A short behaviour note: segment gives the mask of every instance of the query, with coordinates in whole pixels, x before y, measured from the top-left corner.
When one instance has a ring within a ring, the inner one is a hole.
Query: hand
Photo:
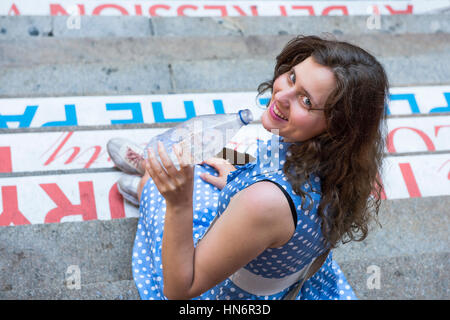
[[[193,182],[194,172],[194,167],[190,165],[179,146],[175,145],[173,147],[173,151],[177,157],[179,163],[180,169],[177,169],[168,155],[162,143],[158,141],[158,151],[163,167],[156,158],[154,152],[150,147],[147,151],[148,153],[148,159],[146,163],[146,169],[162,196],[165,198],[167,207],[171,206],[173,208],[179,207],[181,208],[192,207]]]
[[[209,159],[202,162],[203,165],[205,163],[217,170],[219,175],[217,177],[207,173],[203,173],[199,176],[206,182],[210,183],[216,187],[221,190],[226,185],[227,179],[228,174],[237,169],[232,165],[227,160],[220,158],[215,157]]]

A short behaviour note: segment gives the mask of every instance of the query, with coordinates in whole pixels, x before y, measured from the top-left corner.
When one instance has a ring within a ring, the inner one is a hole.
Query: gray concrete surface
[[[67,17],[59,16],[50,17],[42,16],[0,17],[0,39],[49,37],[56,38],[60,37],[75,38],[93,37],[98,38],[107,37],[131,37],[136,38],[152,36],[159,37],[186,36],[239,36],[262,35],[309,34],[315,34],[328,33],[333,35],[352,34],[364,35],[383,34],[421,34],[448,33],[450,29],[450,22],[447,14],[438,14],[434,15],[405,15],[381,16],[380,29],[367,29],[367,16],[351,16],[283,17],[167,17],[161,17],[105,16],[100,17],[82,16],[80,22],[80,29],[67,29]]]
[[[274,63],[273,59],[254,59],[240,59],[185,61],[130,63],[112,62],[108,63],[41,65],[31,67],[9,67],[3,68],[0,78],[0,97],[4,98],[9,97],[56,96],[142,94],[155,94],[178,93],[232,91],[254,91],[261,82],[271,79]],[[379,58],[380,61],[385,67],[392,86],[437,85],[448,83],[448,74],[450,74],[450,65],[444,62],[450,60],[450,52],[445,53],[421,55],[410,57],[397,57]]]
[[[264,59],[273,60],[287,42],[293,38],[293,34],[287,35],[214,36],[200,36],[196,37],[180,36],[173,37],[123,38],[116,39],[106,38],[33,38],[0,40],[2,58],[0,65],[7,68],[22,67],[31,67],[39,65],[131,63],[145,63],[159,61],[167,63],[171,61],[198,61],[209,60]],[[355,35],[344,35],[334,36],[335,39],[345,41],[356,44],[380,58],[409,57],[444,54],[450,50],[450,36],[447,32],[427,35],[408,34],[402,35],[391,34]]]
[[[68,222],[55,224],[2,227],[0,234],[0,299],[139,299],[132,279],[131,266],[131,256],[137,222],[137,217],[105,221]],[[447,208],[450,204],[450,196],[385,201],[379,215],[382,229],[373,224],[368,238],[362,242],[354,242],[343,245],[333,251],[333,255],[360,299],[450,299],[448,277],[447,272],[450,266],[450,253],[448,249],[448,233],[450,215]],[[73,264],[80,267],[81,290],[66,288],[67,268]],[[368,275],[367,268],[372,265],[378,266],[381,272],[380,289],[368,289],[367,284]]]
[[[76,290],[68,290],[66,284],[68,266],[75,265],[80,268],[80,278],[83,289],[91,293],[98,284],[104,287],[109,283],[122,283],[122,286],[132,280],[131,267],[131,255],[137,222],[136,218],[103,221],[97,220],[93,221],[2,227],[0,234],[0,252],[2,259],[0,259],[0,298],[29,299],[41,299],[46,296],[58,299],[62,294],[66,299],[74,296],[90,298],[90,294],[86,296]],[[109,298],[113,293],[105,289],[105,293]],[[51,292],[59,294],[55,297],[47,294]]]
[[[0,17],[0,98],[15,97],[79,95],[112,95],[198,92],[255,91],[257,85],[271,76],[275,56],[287,39],[299,33],[316,34],[327,32],[329,36],[354,42],[374,53],[385,66],[393,86],[450,84],[449,46],[450,22],[448,15],[382,16],[381,30],[369,30],[365,25],[367,17],[284,17],[196,18],[82,17],[80,30],[67,30],[65,17]],[[139,299],[131,274],[131,254],[137,219],[127,218],[108,221],[93,221],[5,227],[0,227],[0,299]],[[449,261],[448,236],[450,196],[385,201],[380,215],[381,229],[375,226],[366,241],[346,244],[334,251],[334,255],[360,299],[450,299],[448,280]],[[80,266],[81,290],[66,288],[66,270],[71,265]],[[381,289],[368,289],[367,284],[367,267],[377,265],[381,272]]]
[[[450,254],[448,251],[440,253],[428,253],[410,256],[407,255],[388,258],[373,258],[362,261],[354,261],[339,264],[359,299],[364,300],[448,300],[450,296],[448,276]],[[370,289],[367,284],[371,273],[368,272],[370,266],[378,266],[380,271],[380,289],[375,288]]]
[[[425,16],[387,16],[382,19],[395,27],[370,32],[365,26],[365,17],[298,17],[294,19],[283,17],[244,17],[223,19],[205,18],[157,18],[151,19],[140,17],[83,17],[95,24],[91,27],[89,22],[82,26],[78,35],[73,37],[57,32],[56,26],[63,17],[0,17],[0,29],[5,30],[0,36],[0,63],[2,70],[0,77],[0,97],[58,96],[67,95],[163,94],[168,93],[230,91],[253,91],[262,82],[271,77],[275,57],[286,42],[299,32],[298,26],[314,24],[304,34],[312,34],[338,27],[346,32],[333,32],[329,37],[357,44],[377,56],[384,65],[393,86],[434,85],[448,83],[450,52],[449,35],[450,25],[447,15]],[[152,25],[153,33],[135,33],[136,29],[143,30],[142,24]],[[38,36],[30,36],[28,30],[31,26],[41,30]],[[240,32],[229,32],[230,28],[227,24],[239,27]],[[44,36],[48,28],[52,29],[51,36]],[[95,30],[102,30],[106,35],[96,35]],[[127,29],[130,33],[125,35]]]
[[[384,201],[379,214],[380,227],[373,222],[369,235],[364,241],[348,243],[334,250],[333,255],[360,299],[449,299],[450,295],[448,271],[450,267],[449,232],[450,219],[450,197],[438,197],[416,198]],[[367,285],[367,280],[370,275],[368,268],[373,265],[378,266],[380,270],[380,289],[370,289]]]

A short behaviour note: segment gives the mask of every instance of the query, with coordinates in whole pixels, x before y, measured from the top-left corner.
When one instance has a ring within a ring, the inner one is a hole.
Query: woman
[[[139,198],[140,214],[132,260],[134,278],[142,299],[283,299],[287,297],[298,299],[349,299],[356,298],[330,251],[340,243],[365,239],[369,221],[378,213],[380,184],[377,175],[381,166],[384,147],[383,133],[388,84],[384,70],[374,57],[362,49],[347,43],[310,36],[299,36],[290,41],[278,56],[273,79],[260,85],[259,94],[271,89],[271,98],[261,120],[263,127],[276,134],[277,139],[259,145],[260,157],[254,162],[235,167],[223,160],[214,158],[194,167],[187,164],[179,150],[175,149],[181,165],[179,171],[174,167],[162,145],[148,153],[148,161],[129,161],[139,150],[128,142],[122,142],[130,153],[115,156],[115,162],[134,167],[135,172],[145,172],[141,180],[122,184],[121,192],[128,196],[133,193]],[[262,160],[261,151],[266,150],[264,159],[271,158],[270,164]],[[155,152],[159,153],[162,165],[155,158]],[[114,148],[124,150],[122,145]]]

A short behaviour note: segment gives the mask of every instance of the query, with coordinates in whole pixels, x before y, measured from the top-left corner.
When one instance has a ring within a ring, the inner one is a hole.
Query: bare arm
[[[293,233],[294,229],[288,203],[279,189],[269,182],[259,182],[236,194],[230,202],[226,210],[203,239],[202,239],[194,249],[192,237],[192,211],[172,209],[166,212],[166,219],[163,246],[164,294],[170,299],[189,299],[197,296],[224,280],[256,257],[269,247],[277,247],[288,241]],[[182,218],[189,215],[190,219]]]
[[[294,231],[289,205],[285,197],[278,187],[269,182],[259,182],[236,194],[231,200],[227,208],[204,238],[194,248],[192,233],[192,192],[187,188],[176,188],[172,191],[164,185],[168,183],[157,179],[155,183],[162,194],[166,199],[166,211],[162,251],[164,294],[170,299],[187,299],[195,297],[201,294],[225,279],[259,255],[267,248],[280,246],[289,240]],[[166,161],[165,166],[172,175],[177,175]],[[155,174],[158,169],[152,168],[150,174]],[[191,195],[190,204],[187,198],[187,194]]]

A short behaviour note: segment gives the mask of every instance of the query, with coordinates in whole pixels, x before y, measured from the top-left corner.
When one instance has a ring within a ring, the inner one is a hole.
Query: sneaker
[[[143,159],[144,150],[135,144],[130,141],[126,139],[120,138],[113,138],[108,141],[107,146],[107,151],[111,159],[116,166],[122,171],[126,173],[133,174],[144,175],[145,170],[141,166],[141,162],[144,158]]]
[[[140,184],[141,177],[134,175],[123,174],[119,179],[117,183],[118,190],[119,192],[123,197],[125,199],[133,204],[137,206],[139,206],[138,194],[137,195],[138,190],[139,182]]]

